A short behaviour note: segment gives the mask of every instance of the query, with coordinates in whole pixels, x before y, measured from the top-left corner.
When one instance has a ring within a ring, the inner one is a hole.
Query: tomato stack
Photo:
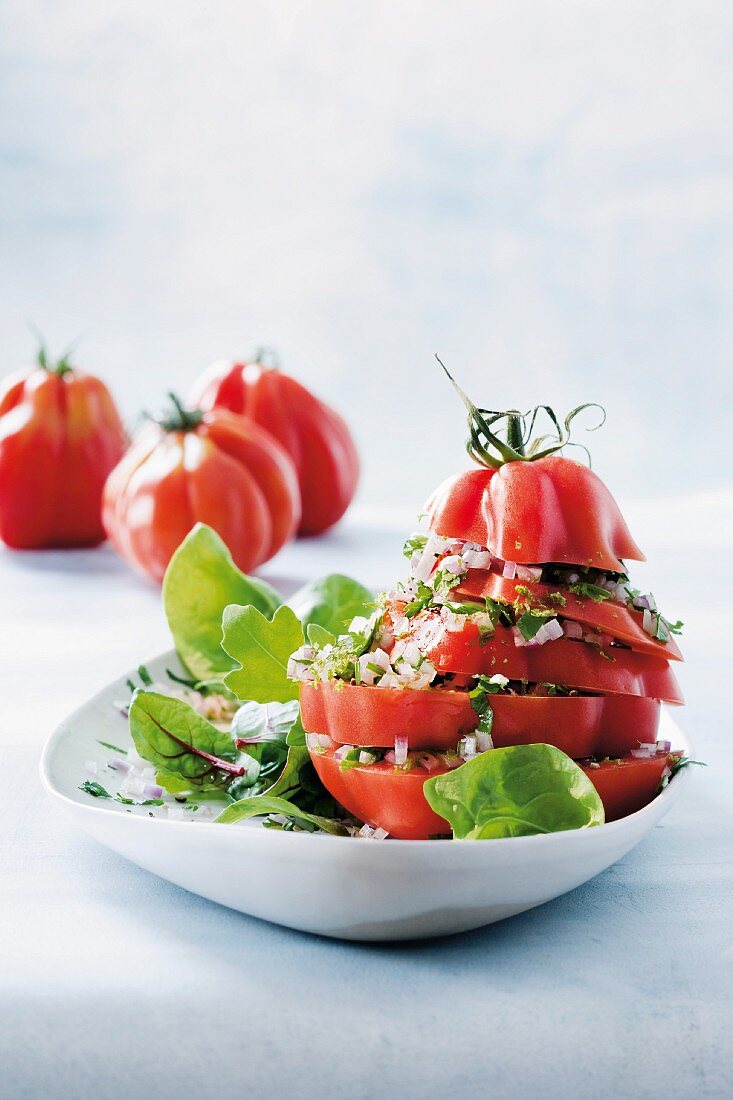
[[[635,811],[652,799],[676,763],[671,744],[657,741],[661,702],[683,703],[670,663],[682,659],[672,634],[680,628],[662,617],[653,599],[630,587],[624,560],[644,560],[607,488],[587,466],[554,453],[566,442],[571,414],[552,448],[528,444],[525,418],[516,413],[486,413],[469,405],[470,451],[483,465],[448,480],[427,504],[428,533],[408,541],[412,571],[408,580],[386,596],[367,629],[360,623],[326,652],[306,647],[300,658],[302,717],[314,766],[329,791],[358,818],[399,838],[422,838],[447,833],[446,824],[428,806],[421,791],[424,780],[492,748],[531,743],[553,744],[578,761],[601,795],[609,821]],[[506,441],[497,435],[494,425],[501,416],[507,419]]]

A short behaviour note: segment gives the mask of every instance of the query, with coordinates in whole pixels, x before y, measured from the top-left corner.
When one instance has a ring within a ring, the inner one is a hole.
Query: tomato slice
[[[593,783],[603,801],[607,822],[619,819],[637,811],[652,801],[659,791],[665,768],[680,755],[663,753],[647,758],[636,758],[630,755],[616,760],[606,760],[597,765],[581,764],[583,770]]]
[[[623,559],[644,560],[644,556],[632,538],[615,501],[603,482],[587,466],[570,459],[554,455],[530,462],[516,461],[506,463],[498,469],[471,469],[444,482],[435,492],[426,505],[431,530],[443,536],[471,541],[488,548],[496,558],[522,563],[559,562],[594,567],[613,572],[624,572]]]
[[[318,684],[302,683],[300,692],[301,718],[305,731],[328,735],[337,743],[379,747],[393,747],[396,736],[407,736],[409,747],[442,750],[454,749],[461,736],[475,728],[477,717],[467,693],[440,689],[410,690],[327,682]]]
[[[318,776],[334,798],[359,820],[375,828],[381,827],[396,839],[428,839],[432,836],[451,835],[450,825],[430,808],[424,796],[423,785],[428,777],[446,773],[448,769],[442,765],[429,772],[421,766],[405,772],[383,762],[342,771],[331,750],[309,753]],[[581,768],[594,784],[603,802],[607,823],[644,808],[658,793],[665,769],[679,754],[656,754],[649,758],[638,758],[628,755],[616,760],[603,761],[596,766],[580,763]]]
[[[532,606],[550,607],[557,616],[587,625],[622,641],[638,652],[645,653],[667,660],[683,660],[682,655],[673,637],[665,643],[651,637],[642,627],[643,614],[632,610],[612,600],[597,602],[588,597],[581,597],[560,586],[505,578],[499,574],[485,570],[471,570],[452,594],[455,600],[468,598],[477,599],[488,597],[499,602],[511,604],[518,599],[523,600],[530,590]],[[564,605],[553,603],[549,596],[558,592],[565,598]],[[517,586],[526,591],[517,593]]]
[[[423,767],[404,772],[383,762],[372,765],[352,768],[342,771],[338,760],[333,759],[333,751],[322,752],[310,751],[312,761],[319,778],[335,799],[359,820],[375,828],[383,828],[394,838],[407,840],[428,839],[433,836],[451,836],[451,829],[448,823],[431,809],[424,796],[423,785],[428,777],[444,773],[448,769],[442,765],[429,772]]]
[[[338,744],[385,748],[393,746],[397,736],[407,737],[408,748],[443,751],[454,749],[461,736],[475,728],[478,719],[466,692],[435,689],[416,691],[339,683],[301,684],[301,720],[307,732],[329,735]],[[490,697],[494,715],[492,738],[496,748],[538,742],[553,745],[574,758],[625,754],[642,743],[655,742],[661,706],[657,700],[633,696],[547,697],[498,695]]]
[[[538,646],[516,646],[511,631],[499,624],[493,636],[482,643],[478,627],[467,621],[460,630],[450,630],[437,612],[427,612],[415,620],[409,637],[441,673],[454,672],[466,675],[485,674],[501,674],[509,678],[534,683],[554,683],[593,693],[647,696],[674,704],[682,704],[683,700],[678,684],[667,663],[647,655],[616,647],[606,656],[597,648],[584,642],[560,639]]]

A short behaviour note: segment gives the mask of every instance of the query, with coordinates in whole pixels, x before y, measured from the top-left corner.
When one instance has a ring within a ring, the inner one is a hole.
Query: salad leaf
[[[236,566],[226,545],[213,529],[198,523],[189,533],[173,555],[163,580],[163,599],[165,612],[176,648],[183,663],[198,680],[220,679],[235,666],[221,647],[221,621],[225,607],[232,604],[252,605],[270,619],[282,602],[277,592],[264,581],[244,575]]]
[[[176,793],[181,790],[181,780],[188,789],[192,786],[205,790],[220,788],[230,782],[233,776],[242,776],[244,768],[234,762],[238,756],[232,735],[215,727],[182,700],[139,689],[132,698],[129,714],[130,730],[137,752],[159,770],[160,781],[164,786],[167,773],[171,775]]]
[[[246,702],[237,711],[232,719],[231,732],[236,739],[254,739],[259,742],[280,740],[284,741],[299,714],[299,706],[297,700],[292,700],[285,703],[264,704],[253,701]]]
[[[215,823],[232,824],[255,816],[279,814],[292,818],[299,826],[311,826],[334,835],[348,835],[345,827],[339,822],[332,819],[304,811],[287,799],[267,794],[264,794],[242,799],[223,810],[215,819]]]
[[[316,623],[309,623],[306,628],[306,635],[309,643],[321,647],[329,644],[333,644],[336,640],[336,636],[330,631]]]
[[[424,785],[425,798],[435,811],[450,822],[455,837],[461,839],[487,839],[555,832],[602,824],[605,820],[602,802],[594,786],[576,763],[560,750],[543,743],[488,750],[453,771],[427,780]]]
[[[223,618],[223,649],[239,665],[225,677],[226,684],[238,698],[264,703],[283,702],[299,698],[298,684],[288,679],[287,668],[290,655],[303,644],[303,629],[292,608],[284,605],[279,607],[270,621],[253,606],[227,606]]]
[[[368,613],[374,605],[374,594],[358,581],[341,574],[333,573],[317,579],[298,590],[289,601],[289,605],[301,621],[305,631],[309,624],[315,624],[335,635],[342,633],[355,616]]]

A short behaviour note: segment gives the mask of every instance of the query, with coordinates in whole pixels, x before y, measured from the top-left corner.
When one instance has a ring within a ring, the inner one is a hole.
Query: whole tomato
[[[21,549],[92,546],[106,538],[101,518],[102,491],[107,475],[123,454],[126,444],[124,428],[109,391],[99,379],[73,368],[66,356],[53,363],[42,346],[34,366],[10,377],[0,387],[0,538],[10,547]]]
[[[271,435],[254,423],[220,408],[206,413],[184,409],[172,394],[173,410],[169,416],[148,424],[106,481],[103,500],[103,522],[109,538],[122,557],[140,571],[159,583],[175,550],[197,521],[213,527],[226,543],[240,569],[248,573],[270,558],[295,534],[301,513],[296,471],[288,455]]]
[[[249,417],[273,435],[290,455],[296,467],[301,494],[302,512],[298,535],[314,536],[333,526],[343,516],[355,493],[359,475],[359,460],[351,432],[342,417],[298,382],[258,357],[253,362],[239,363],[224,361],[216,363],[205,372],[194,386],[189,398],[190,404],[205,410],[221,407]]]

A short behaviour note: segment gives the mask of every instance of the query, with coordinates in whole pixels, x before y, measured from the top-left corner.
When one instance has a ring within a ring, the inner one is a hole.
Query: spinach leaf
[[[299,698],[298,684],[287,678],[287,668],[290,655],[303,644],[303,632],[300,622],[290,607],[283,605],[275,613],[272,619],[268,619],[253,606],[228,606],[224,611],[222,644],[226,652],[239,666],[226,676],[226,684],[238,698],[264,703],[285,702]]]
[[[558,749],[543,743],[488,750],[453,771],[427,780],[424,785],[425,798],[435,811],[450,822],[455,837],[461,839],[487,839],[555,832],[602,824],[605,820],[602,802],[594,786],[575,762]]]
[[[242,799],[222,811],[215,819],[215,823],[232,824],[255,816],[277,814],[283,815],[294,820],[296,824],[306,828],[310,826],[335,835],[347,835],[347,831],[341,823],[332,819],[304,811],[286,799],[268,794]]]
[[[304,630],[311,624],[317,624],[336,636],[342,633],[356,615],[368,614],[374,604],[374,594],[359,582],[341,574],[334,573],[315,580],[298,590],[289,600],[289,605],[301,621]]]
[[[139,689],[132,698],[129,715],[130,730],[137,752],[160,770],[160,779],[164,786],[167,773],[171,775],[176,792],[194,786],[199,789],[210,790],[226,786],[232,778],[244,774],[243,765],[235,763],[238,754],[231,733],[217,729],[182,700]]]
[[[224,608],[232,604],[251,605],[269,618],[282,602],[277,592],[264,581],[244,575],[236,566],[226,545],[213,529],[198,523],[189,533],[173,555],[163,580],[163,599],[165,612],[176,648],[183,663],[198,680],[221,679],[234,665],[221,648],[222,629],[221,624]]]

